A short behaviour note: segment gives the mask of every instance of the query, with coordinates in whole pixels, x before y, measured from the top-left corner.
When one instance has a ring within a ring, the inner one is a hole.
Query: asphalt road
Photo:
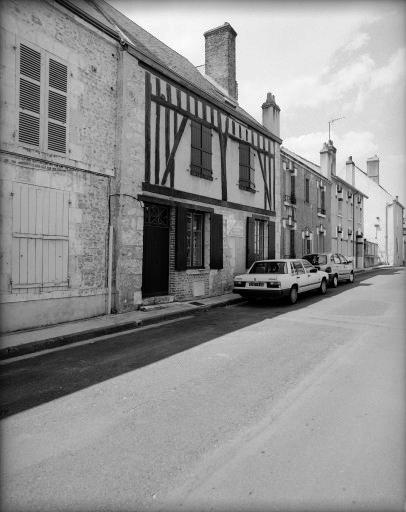
[[[405,360],[404,339],[405,271],[388,270],[362,276],[354,285],[341,285],[326,296],[308,295],[295,306],[263,302],[216,309],[179,320],[98,341],[1,365],[2,454],[1,511],[118,510],[310,510],[403,510],[405,495]]]

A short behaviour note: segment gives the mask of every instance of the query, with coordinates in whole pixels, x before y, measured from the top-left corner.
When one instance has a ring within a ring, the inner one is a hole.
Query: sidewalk
[[[239,302],[243,300],[239,294],[228,293],[223,295],[201,299],[198,298],[183,302],[175,302],[153,306],[148,306],[146,311],[136,311],[113,315],[104,315],[83,320],[69,322],[28,330],[14,332],[1,335],[0,344],[0,360],[6,359],[60,346],[87,340],[97,337],[148,325],[159,322],[184,316],[196,312]],[[387,264],[382,266],[355,270],[356,274],[389,267]]]
[[[27,354],[41,350],[47,349],[91,339],[96,337],[136,328],[166,320],[184,316],[188,314],[237,303],[243,300],[239,294],[228,293],[223,295],[207,298],[190,300],[185,302],[175,302],[147,307],[145,312],[140,310],[114,315],[104,315],[83,320],[63,323],[45,327],[3,334],[0,341],[0,360]]]

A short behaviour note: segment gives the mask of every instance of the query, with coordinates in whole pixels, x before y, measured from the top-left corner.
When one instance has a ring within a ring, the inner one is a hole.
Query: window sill
[[[204,268],[192,268],[186,270],[186,274],[191,275],[195,275],[208,274],[210,271],[210,269]]]
[[[251,187],[239,184],[239,186],[238,184],[240,190],[247,191],[247,192],[256,193],[256,189]]]
[[[191,169],[190,170],[190,174],[193,176],[204,179],[209,181],[213,181],[213,176],[211,175],[205,174],[197,170]]]

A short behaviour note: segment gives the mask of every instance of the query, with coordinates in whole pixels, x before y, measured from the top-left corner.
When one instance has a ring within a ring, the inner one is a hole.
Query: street
[[[405,502],[405,271],[391,268],[359,275],[353,285],[343,284],[323,297],[314,293],[301,297],[295,306],[277,302],[241,303],[122,333],[1,364],[2,511],[39,510],[44,511],[241,510],[321,510],[403,510]]]

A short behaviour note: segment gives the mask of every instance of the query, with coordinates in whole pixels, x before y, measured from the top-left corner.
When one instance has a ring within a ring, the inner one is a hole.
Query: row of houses
[[[0,283],[3,332],[135,309],[158,300],[186,300],[230,292],[234,275],[245,270],[255,259],[302,255],[310,251],[333,250],[353,257],[358,266],[365,264],[366,205],[372,195],[357,180],[355,165],[350,158],[347,167],[352,179],[336,175],[336,149],[329,140],[320,151],[320,166],[310,162],[280,145],[280,110],[270,92],[262,106],[262,124],[239,106],[236,76],[235,31],[228,23],[205,32],[205,67],[198,68],[102,0],[91,1],[58,0],[34,2],[4,0],[1,4],[2,98],[1,123],[1,263]],[[389,207],[381,218],[388,230]],[[386,234],[386,248],[392,243]]]

